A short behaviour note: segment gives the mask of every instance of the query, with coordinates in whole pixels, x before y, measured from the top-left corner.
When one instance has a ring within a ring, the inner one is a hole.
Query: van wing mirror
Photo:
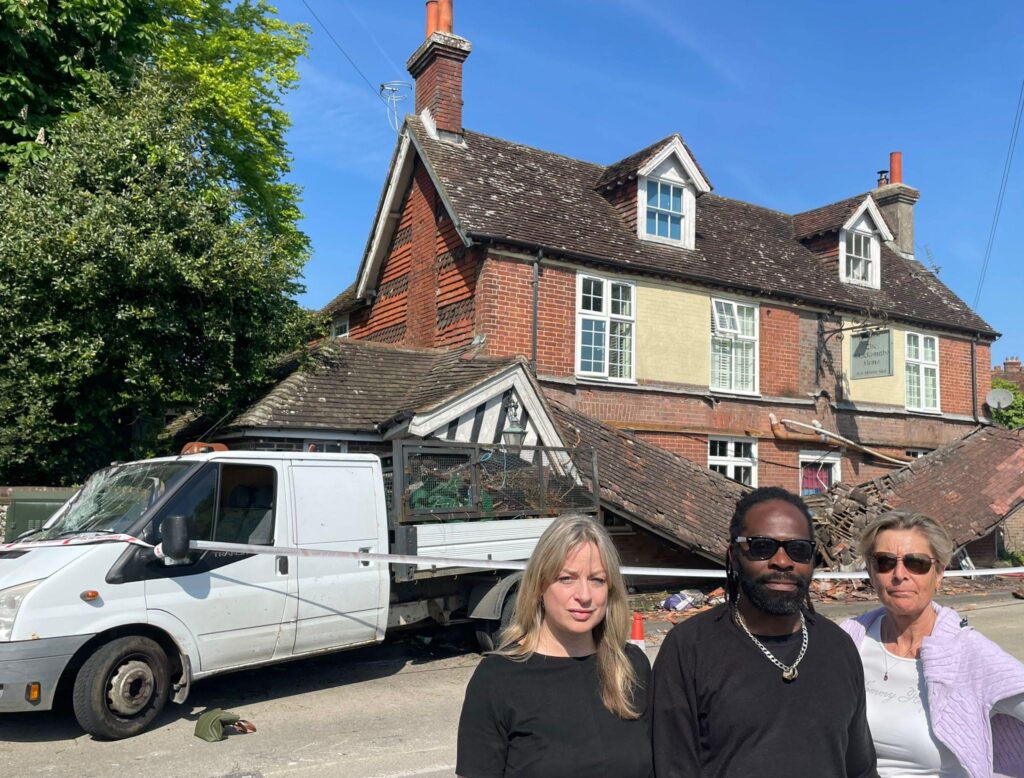
[[[174,514],[166,517],[161,524],[162,541],[161,546],[164,557],[174,560],[185,560],[189,553],[189,536],[187,518],[183,515]]]

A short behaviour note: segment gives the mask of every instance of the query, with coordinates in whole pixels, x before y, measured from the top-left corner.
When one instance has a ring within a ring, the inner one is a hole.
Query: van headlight
[[[0,590],[0,641],[9,641],[12,633],[14,622],[20,607],[28,593],[40,583],[41,579]]]

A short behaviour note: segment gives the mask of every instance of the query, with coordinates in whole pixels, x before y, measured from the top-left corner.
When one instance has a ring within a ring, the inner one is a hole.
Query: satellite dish
[[[1001,388],[996,388],[988,392],[986,396],[986,403],[993,409],[1003,409],[1009,407],[1013,401],[1013,395],[1009,390]]]

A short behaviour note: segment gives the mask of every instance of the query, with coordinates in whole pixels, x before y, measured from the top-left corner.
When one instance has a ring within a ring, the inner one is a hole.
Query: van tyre
[[[100,647],[87,659],[76,676],[73,693],[73,707],[77,721],[86,732],[97,738],[112,740],[121,739],[135,735],[145,730],[166,704],[169,692],[169,664],[166,654],[159,644],[149,638],[138,636],[130,636],[116,639]]]
[[[503,602],[499,620],[477,619],[476,637],[481,650],[485,652],[492,651],[497,648],[501,633],[510,625],[514,613],[518,590],[517,585],[507,593]]]

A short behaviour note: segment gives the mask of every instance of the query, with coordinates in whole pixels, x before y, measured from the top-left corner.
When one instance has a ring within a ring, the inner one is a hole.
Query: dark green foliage
[[[991,415],[996,424],[1011,429],[1016,429],[1024,427],[1024,393],[1013,382],[998,378],[993,378],[991,387],[1005,389],[1011,392],[1013,396],[1013,403],[1005,409],[993,409]]]
[[[91,92],[99,101],[69,114],[53,127],[51,153],[32,163],[15,167],[0,186],[0,483],[70,483],[110,460],[149,454],[169,408],[189,406],[214,413],[256,390],[266,380],[270,366],[281,353],[300,345],[306,318],[293,299],[301,263],[289,245],[289,235],[273,237],[218,174],[225,165],[205,141],[202,112],[169,81],[148,76],[129,93],[94,83]]]

